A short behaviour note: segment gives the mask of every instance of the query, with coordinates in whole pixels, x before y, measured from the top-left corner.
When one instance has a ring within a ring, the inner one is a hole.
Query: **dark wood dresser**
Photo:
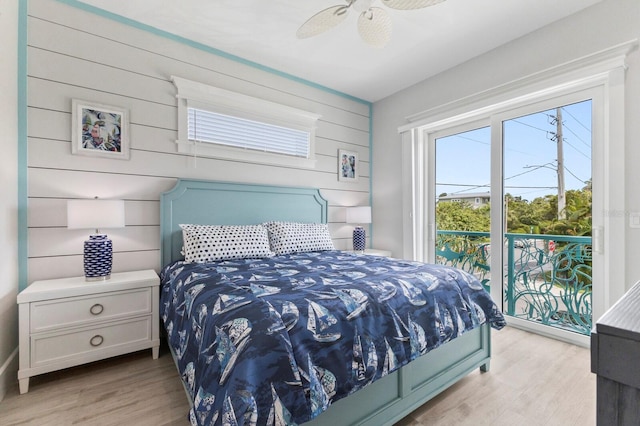
[[[597,425],[601,426],[620,425],[640,425],[640,282],[638,282],[597,321],[591,335],[591,371],[597,375]]]

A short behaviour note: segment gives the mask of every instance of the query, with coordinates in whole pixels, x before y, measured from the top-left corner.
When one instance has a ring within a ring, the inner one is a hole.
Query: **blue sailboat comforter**
[[[266,259],[247,259],[197,264],[178,261],[162,269],[161,312],[169,342],[194,406],[188,415],[193,425],[287,425],[303,423],[317,416],[334,401],[347,396],[455,337],[486,322],[498,330],[506,324],[504,318],[481,284],[471,275],[450,267],[335,251],[325,251],[278,256]]]

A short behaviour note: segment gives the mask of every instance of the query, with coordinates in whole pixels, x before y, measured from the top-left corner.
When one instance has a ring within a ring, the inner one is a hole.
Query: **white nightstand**
[[[360,253],[377,256],[385,256],[390,257],[391,255],[391,251],[386,250],[374,249],[365,249],[364,252],[358,252],[351,250],[350,251],[350,252],[355,253]]]
[[[152,270],[113,273],[108,281],[88,282],[82,277],[37,281],[18,294],[17,299],[19,306],[19,367],[18,376],[21,394],[28,391],[30,377],[36,375],[135,351],[152,348],[152,358],[157,359],[159,351],[159,276]]]

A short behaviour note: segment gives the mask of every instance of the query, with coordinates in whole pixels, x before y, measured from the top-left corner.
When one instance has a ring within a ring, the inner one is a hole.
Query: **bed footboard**
[[[324,426],[342,424],[365,426],[392,425],[467,375],[477,367],[484,372],[489,371],[490,359],[490,327],[486,324],[481,327],[473,330],[415,360],[397,371],[375,382],[354,394],[331,405],[328,410],[312,421],[303,424],[306,426]]]

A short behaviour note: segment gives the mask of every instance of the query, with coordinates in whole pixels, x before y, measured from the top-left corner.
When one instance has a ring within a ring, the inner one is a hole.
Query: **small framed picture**
[[[359,172],[358,153],[353,151],[339,150],[338,153],[338,177],[339,181],[357,181]]]
[[[117,107],[92,103],[79,100],[72,100],[72,153],[75,154],[129,160],[128,110]]]

